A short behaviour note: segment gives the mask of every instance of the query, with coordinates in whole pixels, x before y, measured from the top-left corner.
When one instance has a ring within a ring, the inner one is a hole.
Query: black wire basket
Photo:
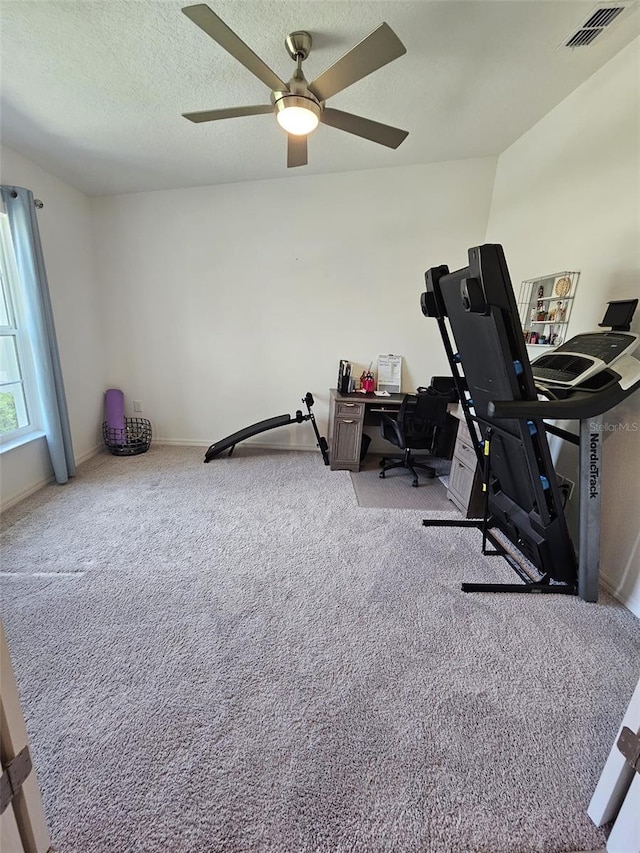
[[[102,425],[102,432],[105,445],[111,454],[119,456],[129,456],[144,453],[150,448],[152,436],[151,422],[143,418],[125,418],[125,429],[109,428],[105,420]]]

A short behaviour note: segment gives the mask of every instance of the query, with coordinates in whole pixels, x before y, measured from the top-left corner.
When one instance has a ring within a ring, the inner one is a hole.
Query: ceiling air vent
[[[589,45],[622,13],[628,4],[620,3],[600,5],[593,10],[582,24],[562,43],[561,47],[565,47],[572,48]]]
[[[571,48],[590,44],[602,31],[601,29],[597,29],[581,29],[574,33],[563,46]]]

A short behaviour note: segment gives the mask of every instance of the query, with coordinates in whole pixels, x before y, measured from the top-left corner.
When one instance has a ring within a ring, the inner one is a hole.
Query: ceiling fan
[[[394,31],[384,22],[309,84],[306,80],[301,65],[308,56],[312,45],[311,35],[305,31],[292,32],[285,40],[286,47],[292,59],[297,62],[297,68],[288,83],[282,81],[205,3],[182,8],[185,15],[271,89],[271,104],[249,106],[185,113],[184,118],[197,123],[243,116],[265,114],[274,112],[279,123],[288,134],[287,167],[307,165],[307,136],[320,122],[391,148],[397,148],[408,135],[406,131],[324,105],[327,99],[407,52]]]

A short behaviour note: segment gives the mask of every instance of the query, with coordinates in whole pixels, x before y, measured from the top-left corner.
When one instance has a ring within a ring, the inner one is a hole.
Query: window
[[[37,429],[34,419],[32,360],[20,294],[21,288],[7,215],[0,212],[0,444]]]

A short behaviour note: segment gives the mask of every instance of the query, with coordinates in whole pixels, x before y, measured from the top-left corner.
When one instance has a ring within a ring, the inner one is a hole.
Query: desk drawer
[[[463,439],[459,434],[458,436],[454,452],[454,456],[456,456],[467,465],[473,469],[474,471],[477,464],[477,459],[476,454],[471,444],[470,439]]]
[[[365,404],[360,402],[336,402],[336,407],[335,416],[340,417],[358,419],[362,419],[364,416]]]
[[[457,436],[458,441],[462,440],[467,444],[471,443],[470,433],[465,420],[461,419],[459,422]]]
[[[450,472],[449,483],[449,496],[466,512],[470,500],[474,477],[474,469],[467,466],[454,455]]]

